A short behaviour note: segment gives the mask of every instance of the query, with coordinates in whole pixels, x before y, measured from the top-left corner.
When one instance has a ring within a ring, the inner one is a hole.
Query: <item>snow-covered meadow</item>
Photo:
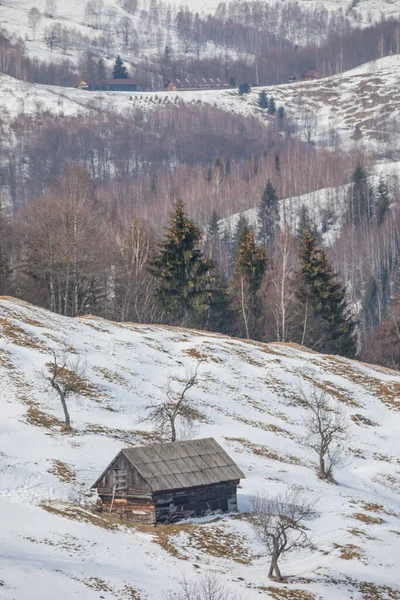
[[[320,355],[292,345],[254,343],[203,332],[156,326],[113,323],[91,317],[68,319],[11,299],[0,299],[0,529],[0,597],[5,600],[72,598],[136,598],[161,599],[163,591],[174,588],[184,574],[189,581],[212,572],[242,598],[358,599],[399,598],[399,492],[400,374],[333,356]],[[88,488],[120,448],[153,440],[150,426],[140,421],[145,403],[163,396],[168,376],[179,380],[200,361],[201,384],[192,391],[202,417],[197,424],[196,437],[214,436],[247,475],[239,490],[240,515],[217,516],[167,527],[126,527],[91,511],[95,499]],[[290,576],[289,583],[276,584],[266,578],[267,561],[246,516],[251,495],[261,490],[268,496],[295,486],[317,503],[318,516],[309,524],[316,550],[291,555],[282,565],[283,574]],[[299,403],[299,389],[309,390],[313,380],[345,408],[350,428],[346,466],[337,473],[337,485],[323,483],[315,475],[315,457],[302,443],[304,410]],[[74,351],[83,356],[87,364],[88,394],[69,400],[73,434],[63,432],[61,406],[40,377],[52,349]]]

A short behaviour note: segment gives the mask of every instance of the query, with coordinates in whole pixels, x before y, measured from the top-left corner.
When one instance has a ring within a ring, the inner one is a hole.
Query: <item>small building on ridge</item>
[[[197,78],[178,78],[170,80],[164,85],[164,90],[173,92],[182,91],[205,90],[213,90],[226,89],[231,87],[228,81],[218,78],[204,78],[201,77]]]

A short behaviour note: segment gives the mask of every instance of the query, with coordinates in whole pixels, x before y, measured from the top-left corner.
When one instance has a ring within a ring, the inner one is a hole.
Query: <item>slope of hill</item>
[[[0,550],[0,597],[5,600],[72,598],[139,598],[158,599],[184,575],[191,581],[203,573],[215,573],[228,587],[248,600],[259,598],[326,599],[399,599],[399,492],[400,374],[333,356],[320,355],[292,345],[254,343],[203,332],[157,326],[112,323],[91,316],[74,319],[61,317],[17,300],[0,299],[0,508],[0,523],[3,544]],[[199,519],[171,526],[151,527],[123,525],[92,511],[95,498],[87,490],[119,448],[155,439],[152,430],[140,420],[145,403],[163,397],[167,378],[180,379],[200,360],[201,383],[193,392],[200,414],[195,437],[215,436],[247,475],[239,491],[240,519],[235,515]],[[246,517],[250,496],[260,489],[270,495],[297,486],[317,502],[318,515],[309,525],[317,549],[294,555],[281,565],[290,578],[284,585],[266,580],[267,561]],[[316,478],[314,455],[301,443],[304,410],[299,403],[299,389],[309,390],[313,380],[346,408],[350,427],[346,466],[337,473],[337,485],[324,483]],[[70,400],[73,433],[63,431],[59,402],[46,387],[40,375],[52,350],[78,352],[87,362],[87,390],[85,395]]]

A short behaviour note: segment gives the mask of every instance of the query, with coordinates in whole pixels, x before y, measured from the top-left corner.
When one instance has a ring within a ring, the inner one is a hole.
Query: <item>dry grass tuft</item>
[[[280,455],[274,450],[264,445],[255,444],[246,439],[242,438],[225,437],[226,440],[240,444],[245,448],[252,453],[257,456],[261,456],[272,460],[294,465],[303,466],[308,466],[296,457],[291,455]]]
[[[352,421],[358,425],[373,426],[374,428],[377,424],[366,417],[360,414],[352,414],[351,417]]]
[[[319,600],[321,597],[307,591],[299,589],[295,589],[287,587],[262,586],[257,589],[267,593],[268,595],[267,597],[272,600]]]
[[[227,531],[225,527],[217,525],[215,521],[211,523],[203,524],[183,523],[172,525],[157,527],[152,531],[156,542],[173,556],[186,560],[189,558],[182,550],[193,550],[198,553],[202,553],[211,556],[221,558],[227,558],[241,564],[250,564],[255,557],[248,546],[244,537],[237,533]],[[176,545],[177,538],[183,534],[185,537],[185,542],[183,546]]]
[[[360,521],[368,525],[374,525],[381,524],[385,522],[383,518],[377,517],[373,517],[364,513],[358,512],[351,515],[351,517]]]
[[[32,401],[28,401],[26,402],[29,406],[28,410],[26,414],[26,421],[28,424],[50,430],[54,432],[66,431],[64,422],[57,417],[44,412],[38,406],[38,404]]]
[[[362,549],[355,545],[351,544],[341,545],[336,543],[332,545],[339,550],[339,557],[344,560],[352,560],[354,559],[359,560],[367,564],[365,561],[366,560],[366,556]]]
[[[2,317],[0,320],[0,336],[14,344],[22,347],[34,349],[40,352],[48,352],[48,347],[34,336],[28,333],[9,319]]]
[[[76,474],[74,470],[69,467],[66,463],[60,460],[53,460],[53,466],[47,471],[50,473],[55,475],[61,482],[66,483],[72,483],[76,481]]]

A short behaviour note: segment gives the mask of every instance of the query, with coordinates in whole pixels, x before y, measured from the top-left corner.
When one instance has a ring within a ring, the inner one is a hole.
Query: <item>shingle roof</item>
[[[122,453],[149,484],[153,491],[161,491],[179,489],[190,487],[207,485],[240,479],[246,477],[229,456],[213,438],[205,438],[196,440],[148,445],[123,449]]]
[[[200,77],[198,78],[178,78],[170,80],[166,85],[172,83],[178,88],[186,88],[219,87],[229,87],[229,82],[221,79],[217,77],[209,78]]]

